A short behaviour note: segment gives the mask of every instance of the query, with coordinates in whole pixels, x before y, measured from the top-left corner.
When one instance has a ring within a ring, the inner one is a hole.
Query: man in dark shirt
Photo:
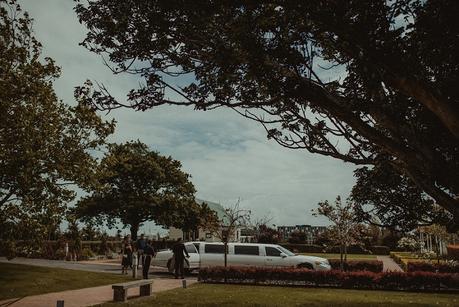
[[[184,244],[182,243],[181,238],[178,238],[176,243],[172,248],[174,256],[175,270],[175,278],[178,279],[179,274],[179,272],[182,279],[184,278],[184,266],[185,254],[188,259],[190,257],[186,249]]]
[[[150,240],[145,244],[143,252],[144,251],[143,255],[144,257],[144,262],[142,267],[143,275],[143,279],[148,279],[148,275],[152,257],[156,257],[156,253],[152,245],[152,243]]]
[[[139,262],[143,267],[144,265],[144,259],[145,261],[144,253],[145,247],[147,243],[147,242],[144,237],[144,234],[141,234],[140,238],[136,241],[137,254]]]

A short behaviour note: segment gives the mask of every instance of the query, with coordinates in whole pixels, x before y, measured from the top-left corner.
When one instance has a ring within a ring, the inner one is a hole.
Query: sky
[[[301,224],[324,225],[328,224],[325,218],[311,216],[311,210],[317,207],[318,202],[325,200],[334,200],[338,194],[346,198],[355,182],[353,175],[354,165],[330,158],[309,153],[304,150],[286,149],[266,137],[266,132],[260,124],[246,119],[229,109],[221,109],[210,111],[195,111],[192,107],[163,106],[144,112],[138,112],[127,109],[119,109],[100,116],[108,119],[115,118],[117,125],[116,131],[109,142],[124,142],[137,139],[149,145],[151,149],[181,161],[185,172],[191,174],[191,179],[196,188],[198,198],[231,206],[240,198],[242,207],[251,210],[254,216],[261,217],[268,215],[273,218],[271,223],[277,225],[292,225]],[[36,36],[43,45],[43,55],[53,58],[62,70],[61,76],[54,84],[55,91],[60,99],[69,104],[75,104],[73,93],[74,87],[82,84],[87,79],[104,84],[114,96],[122,100],[129,89],[138,87],[139,80],[131,76],[114,75],[103,63],[101,58],[77,44],[85,38],[85,27],[79,23],[73,8],[74,2],[70,0],[20,0],[22,8],[27,11],[34,20],[33,28]]]

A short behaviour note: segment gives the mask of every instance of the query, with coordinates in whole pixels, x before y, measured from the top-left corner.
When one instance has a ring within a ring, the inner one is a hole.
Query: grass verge
[[[11,298],[16,298],[33,295],[75,289],[86,288],[131,280],[132,278],[120,275],[63,269],[33,266],[3,263],[0,263],[0,300]]]
[[[106,307],[123,306],[134,306],[138,307],[155,306],[279,306],[408,306],[457,306],[459,302],[459,295],[386,291],[372,291],[337,289],[305,288],[277,287],[229,285],[205,284],[197,284],[185,289],[177,289],[158,293],[155,297],[136,299],[124,304],[108,303],[100,306]]]

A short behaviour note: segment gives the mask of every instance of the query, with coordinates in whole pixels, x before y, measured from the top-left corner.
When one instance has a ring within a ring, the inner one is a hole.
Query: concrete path
[[[120,263],[121,261],[120,259],[117,264],[117,260],[93,261],[83,261],[75,262],[71,261],[55,260],[40,259],[22,258],[15,258],[9,261],[4,257],[0,257],[0,263],[5,263],[20,264],[36,266],[58,268],[79,270],[83,271],[100,272],[106,273],[121,274],[121,267]],[[151,267],[150,271],[154,278],[170,278],[171,275],[166,271],[168,270],[163,268],[157,267]],[[141,269],[139,269],[138,276],[142,275]]]
[[[20,299],[13,299],[2,301],[0,301],[0,307],[51,307],[56,306],[57,300],[64,300],[64,307],[71,307],[90,306],[99,304],[113,300],[113,291],[110,284],[105,286],[102,286],[75,290],[71,290],[32,296],[25,297]],[[153,286],[153,293],[172,289],[182,287],[182,280],[178,279],[163,278],[161,279],[154,279]],[[128,296],[132,298],[134,296],[139,296],[139,288],[129,289]],[[187,279],[187,286],[197,282],[198,281],[194,278]]]
[[[399,272],[403,272],[402,268],[389,256],[377,256],[377,260],[379,260],[383,262],[383,270],[384,272],[391,271]]]

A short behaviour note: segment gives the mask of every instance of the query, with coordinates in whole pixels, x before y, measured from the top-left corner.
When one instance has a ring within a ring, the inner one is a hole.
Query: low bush
[[[368,271],[378,273],[378,272],[382,272],[383,268],[383,262],[378,260],[348,260],[348,261],[344,263],[344,270],[347,271]],[[340,268],[340,260],[338,259],[329,259],[330,264],[333,270],[334,269],[339,270]]]
[[[414,262],[408,262],[407,267],[407,271],[410,272],[415,272],[419,271],[428,272],[452,273],[459,273],[459,265],[444,263],[436,264],[438,263],[432,263],[421,261],[418,261]]]
[[[96,255],[94,253],[91,249],[87,248],[84,248],[81,252],[81,254],[79,258],[79,260],[88,260]]]
[[[390,248],[387,246],[372,246],[371,249],[372,254],[379,255],[389,255],[390,253]]]
[[[348,247],[347,252],[349,254],[370,254],[370,251],[359,245],[352,245]],[[340,247],[338,246],[331,246],[326,249],[327,254],[328,253],[340,253]]]
[[[286,243],[282,243],[284,244],[279,244],[283,247],[294,252],[299,253],[322,253],[324,252],[324,248],[322,246],[318,245],[297,244]]]
[[[326,271],[317,271],[305,269],[283,268],[230,267],[213,267],[209,268],[203,268],[199,271],[198,280],[202,282],[215,283],[219,283],[224,282],[226,276],[226,282],[231,283],[265,284],[288,285],[301,285],[323,287],[332,287],[362,289],[427,291],[452,290],[459,290],[459,274],[438,273],[426,272],[391,272],[375,273],[366,271],[354,272],[345,272],[336,270]]]

